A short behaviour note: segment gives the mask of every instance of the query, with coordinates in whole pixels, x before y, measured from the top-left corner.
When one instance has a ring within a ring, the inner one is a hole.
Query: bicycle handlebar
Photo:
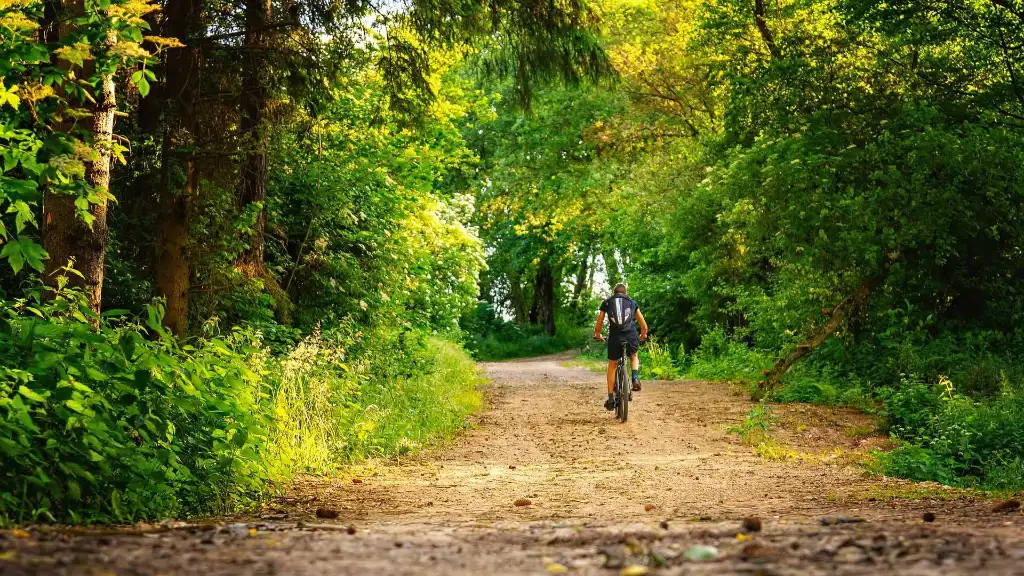
[[[602,335],[596,335],[592,337],[595,342],[604,342],[608,340]],[[641,335],[639,338],[640,344],[648,340],[649,340],[649,334],[647,335]]]

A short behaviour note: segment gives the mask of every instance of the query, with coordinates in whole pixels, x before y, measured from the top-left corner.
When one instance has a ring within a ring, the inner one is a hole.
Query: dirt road
[[[491,380],[490,407],[454,445],[413,459],[365,466],[339,479],[304,478],[257,517],[240,518],[214,529],[175,530],[142,536],[37,534],[0,541],[0,574],[504,574],[756,574],[969,573],[1024,574],[1024,519],[1019,510],[993,511],[994,502],[957,499],[931,487],[934,499],[907,499],[901,496],[924,490],[909,483],[867,477],[852,463],[861,452],[885,440],[871,437],[868,417],[845,411],[804,406],[779,406],[766,459],[727,431],[742,421],[753,405],[723,385],[694,382],[647,383],[632,406],[629,423],[619,425],[603,407],[603,375],[564,366],[567,356],[486,365]],[[740,525],[745,516],[757,519],[762,530]]]

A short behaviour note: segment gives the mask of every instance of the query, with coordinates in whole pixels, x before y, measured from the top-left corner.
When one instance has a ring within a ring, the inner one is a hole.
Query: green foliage
[[[451,437],[481,405],[477,367],[456,345],[415,332],[386,331],[364,334],[351,324],[324,334],[315,332],[281,357],[270,356],[256,331],[235,329],[226,335],[182,345],[160,327],[161,308],[150,306],[140,320],[103,321],[97,333],[86,321],[91,313],[81,297],[68,290],[51,303],[36,297],[3,305],[0,326],[0,444],[5,464],[0,480],[0,521],[125,522],[171,516],[229,512],[256,504],[295,471],[332,472],[340,465],[367,457],[403,454]]]
[[[597,14],[588,2],[408,3],[371,22],[376,9],[366,2],[274,4],[272,11],[290,14],[288,30],[244,16],[243,4],[205,10],[174,0],[157,5],[144,0],[86,0],[82,3],[0,0],[0,264],[14,271],[0,276],[0,521],[114,522],[229,511],[255,503],[296,470],[326,472],[361,458],[405,453],[452,436],[480,404],[475,363],[442,336],[460,337],[458,320],[477,303],[485,250],[474,224],[477,195],[485,186],[469,124],[493,120],[498,97],[473,85],[468,59],[493,82],[512,81],[521,104],[546,80],[575,85],[614,76],[596,33]],[[62,270],[83,293],[69,290],[67,277],[41,273],[65,262],[46,262],[50,246],[82,248],[76,273],[73,259]],[[75,214],[59,210],[58,196],[72,196]],[[116,118],[114,131],[99,120]]]
[[[0,247],[0,255],[17,275],[26,266],[41,273],[46,254],[37,240],[39,211],[43,191],[76,197],[75,206],[79,216],[91,227],[94,217],[89,208],[110,199],[108,191],[93,187],[86,177],[86,167],[97,155],[91,131],[77,127],[75,119],[91,118],[90,103],[95,103],[96,86],[102,77],[145,62],[154,55],[140,45],[149,26],[142,16],[157,9],[153,4],[131,0],[86,0],[80,12],[63,14],[58,41],[45,43],[39,25],[46,22],[45,2],[34,0],[12,0],[0,6]],[[109,154],[123,162],[126,147],[117,141],[103,144]],[[147,77],[140,74],[139,87]]]
[[[771,359],[764,354],[751,349],[748,345],[734,341],[726,337],[724,331],[717,329],[704,335],[700,344],[690,356],[689,375],[694,378],[712,380],[727,380],[748,383],[756,382],[761,376],[761,371],[770,367]]]
[[[750,446],[756,446],[767,440],[770,429],[778,420],[770,406],[764,404],[760,404],[755,407],[745,416],[742,424],[738,426],[730,427],[727,432],[738,435],[743,443]]]
[[[466,416],[480,408],[482,400],[478,387],[482,381],[475,364],[457,345],[417,332],[402,333],[383,329],[366,335],[348,324],[325,333],[315,332],[278,360],[270,377],[274,391],[274,408],[278,425],[274,451],[300,471],[330,473],[339,466],[366,458],[406,454],[446,439],[465,426]]]
[[[407,374],[386,373],[363,384],[341,421],[339,431],[346,439],[339,454],[348,461],[355,461],[361,458],[408,454],[452,437],[466,426],[466,417],[481,408],[483,398],[477,386],[483,381],[476,365],[463,350],[453,343],[430,338],[416,344],[395,360],[409,365]]]
[[[879,457],[883,472],[893,476],[918,481],[934,481],[949,485],[956,483],[956,478],[950,469],[930,450],[917,446],[905,444],[899,446],[887,453],[880,454]]]
[[[494,361],[551,354],[587,347],[591,339],[593,328],[586,326],[580,326],[572,322],[569,314],[560,315],[554,336],[548,335],[541,326],[521,325],[505,320],[494,315],[493,308],[485,304],[480,304],[474,313],[466,315],[460,322],[465,333],[465,347],[477,359],[483,361]]]
[[[957,392],[953,382],[945,378],[935,385],[929,385],[916,378],[905,378],[896,389],[884,392],[887,421],[890,432],[896,437],[908,443],[891,452],[880,456],[886,472],[919,480],[931,480],[953,485],[998,490],[1018,490],[1024,487],[1024,477],[1018,476],[1024,456],[1021,441],[1024,437],[1024,397],[1018,388],[1008,388],[995,397],[973,399]]]
[[[641,346],[639,354],[642,369],[645,376],[655,379],[662,380],[672,380],[676,379],[681,375],[668,349],[664,345],[660,344],[657,338],[653,337]]]
[[[350,316],[370,325],[395,322],[445,331],[455,330],[458,318],[475,303],[478,292],[476,280],[484,264],[481,242],[466,223],[472,211],[472,199],[460,189],[451,190],[447,181],[459,179],[472,165],[474,159],[454,122],[482,108],[487,101],[451,77],[418,130],[407,129],[401,118],[387,113],[384,89],[375,70],[365,70],[358,85],[335,89],[332,100],[320,119],[308,119],[311,130],[282,134],[278,156],[282,169],[274,174],[268,206],[293,244],[283,251],[274,247],[268,265],[283,272],[279,280],[295,305],[298,325],[308,327],[322,321],[333,325]]]
[[[1023,344],[1019,334],[1021,246],[1024,241],[1020,195],[1024,189],[1021,68],[1024,62],[1019,11],[1000,3],[950,4],[934,11],[924,3],[783,0],[768,10],[759,25],[750,3],[717,0],[674,6],[607,0],[609,56],[630,72],[623,78],[632,97],[626,112],[608,120],[609,138],[633,163],[626,179],[629,201],[619,245],[631,287],[655,332],[671,346],[686,350],[675,362],[693,377],[757,384],[777,360],[802,345],[812,352],[786,374],[772,400],[852,405],[886,414],[893,434],[908,444],[893,455],[891,473],[950,482],[1010,485],[1020,454],[1001,446],[987,430],[1015,413]],[[837,305],[860,292],[868,295],[850,305],[821,346],[810,343],[833,320]],[[932,387],[942,380],[956,383],[953,396]]]
[[[240,331],[184,347],[160,328],[161,309],[149,306],[141,320],[103,321],[97,332],[85,321],[90,309],[74,292],[64,292],[51,302],[41,302],[38,296],[0,306],[0,443],[4,464],[0,480],[0,517],[8,521],[127,522],[184,513],[226,512],[251,503],[263,495],[284,470],[268,441],[273,422],[267,416],[268,390],[259,371],[261,353],[255,334]]]

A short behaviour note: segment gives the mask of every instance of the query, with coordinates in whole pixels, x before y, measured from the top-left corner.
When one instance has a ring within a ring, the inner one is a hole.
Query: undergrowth
[[[495,361],[553,354],[579,348],[585,344],[591,333],[590,328],[567,325],[558,325],[555,336],[550,336],[537,327],[514,327],[501,336],[491,334],[481,338],[467,339],[466,346],[476,359],[483,361]]]
[[[895,368],[921,368],[929,377],[907,372],[886,384],[885,375],[874,368],[863,375],[838,362],[844,358],[842,344],[833,338],[816,353],[821,355],[797,365],[784,378],[781,387],[768,395],[772,402],[793,402],[852,407],[879,416],[884,429],[897,443],[894,450],[876,452],[869,468],[876,473],[918,481],[931,481],[966,489],[1009,491],[1024,489],[1024,381],[1008,377],[1009,372],[1020,372],[1005,360],[974,344],[973,357],[962,351],[950,351],[951,342],[940,340],[912,348],[903,346]],[[742,343],[730,340],[720,329],[707,334],[692,353],[681,352],[674,361],[689,377],[738,383],[752,390],[773,358]],[[976,369],[957,368],[954,378],[936,373],[945,352],[958,362],[978,364]],[[749,416],[737,433],[758,435],[761,420]],[[784,453],[767,444],[760,450],[773,459]],[[878,365],[876,358],[864,366]]]
[[[365,457],[403,454],[454,435],[481,404],[477,366],[457,345],[416,332],[381,328],[368,333],[345,324],[328,331],[316,331],[282,355],[271,355],[257,330],[243,328],[183,344],[162,329],[160,307],[148,306],[141,317],[94,318],[79,293],[65,291],[44,302],[38,291],[26,299],[0,303],[0,524],[43,521],[76,523],[121,522],[231,512],[257,505],[295,472],[330,472]]]
[[[768,437],[769,432],[772,426],[778,421],[778,417],[775,415],[770,406],[764,404],[760,404],[755,407],[746,415],[742,424],[728,428],[729,433],[737,434],[744,445],[755,446],[765,441]]]

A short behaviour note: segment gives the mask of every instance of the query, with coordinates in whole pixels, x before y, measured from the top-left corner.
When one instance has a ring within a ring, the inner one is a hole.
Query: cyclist
[[[615,286],[613,295],[602,303],[597,319],[594,335],[594,340],[605,341],[601,334],[606,315],[609,321],[607,380],[608,398],[604,405],[607,410],[615,410],[615,374],[618,360],[622,355],[622,340],[626,341],[632,369],[632,391],[640,391],[638,348],[640,342],[647,339],[648,327],[643,316],[638,309],[636,302],[627,295],[627,287],[620,283]],[[641,328],[638,336],[636,326],[637,322]]]

